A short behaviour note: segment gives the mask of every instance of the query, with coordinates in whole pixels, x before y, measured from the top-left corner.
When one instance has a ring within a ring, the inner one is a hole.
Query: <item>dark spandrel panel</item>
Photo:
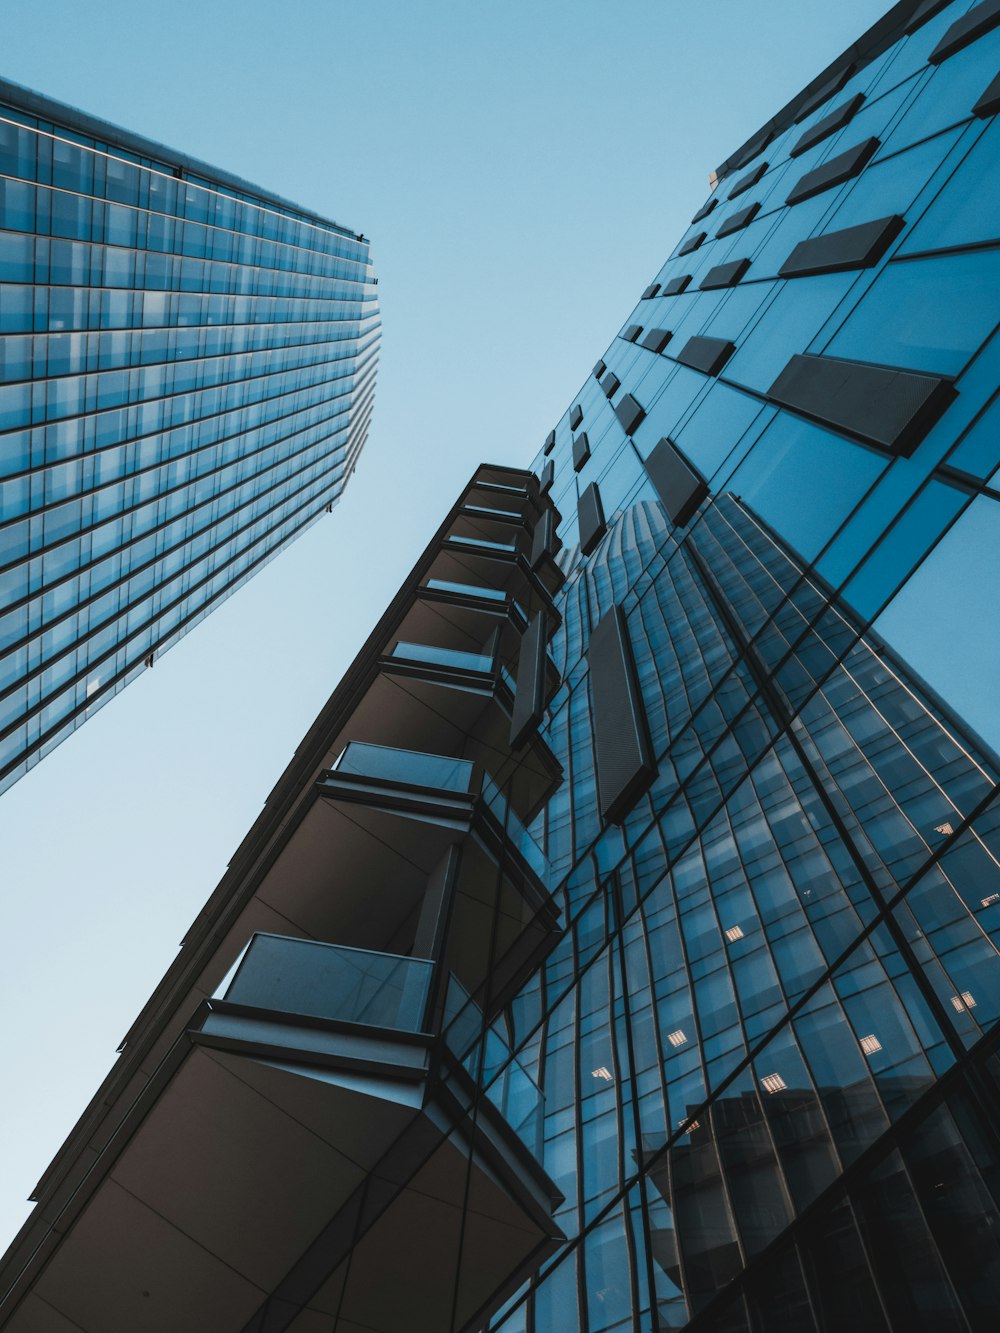
[[[735,350],[735,345],[727,340],[698,336],[690,339],[676,355],[676,359],[683,364],[709,375],[717,375]]]
[[[789,150],[792,157],[800,155],[840,129],[851,120],[865,100],[863,93],[857,93],[805,131],[798,141]]]
[[[718,198],[713,194],[691,219],[691,225],[695,224],[701,221],[711,213],[718,204]]]
[[[546,508],[536,523],[533,531],[530,561],[532,568],[537,568],[547,555],[554,554],[557,548],[556,543],[556,526],[555,513],[551,507]]]
[[[843,87],[853,72],[853,65],[848,65],[839,71],[822,85],[801,105],[795,118],[795,123],[800,122]]]
[[[706,233],[702,231],[695,234],[686,241],[678,250],[678,255],[685,255],[699,248],[706,238]]]
[[[747,257],[715,266],[707,272],[700,285],[701,289],[710,289],[730,287],[738,283],[750,267],[750,261]]]
[[[540,723],[544,712],[545,676],[545,658],[548,627],[545,612],[539,611],[532,619],[520,643],[514,700],[511,719],[510,742],[512,748],[519,748]]]
[[[671,331],[654,328],[648,330],[642,339],[642,346],[656,353],[662,352],[672,336]]]
[[[766,131],[749,142],[732,160],[731,165],[733,170],[739,170],[750,162],[772,141],[774,134],[770,131]]]
[[[556,443],[556,433],[553,429],[546,438],[543,451],[545,455],[550,455]]]
[[[904,31],[909,35],[940,12],[950,4],[952,0],[924,0],[923,4],[918,7],[908,22]]]
[[[576,430],[583,421],[583,412],[582,408],[579,404],[575,404],[570,411],[570,426],[572,430]]]
[[[974,115],[981,118],[993,116],[1000,108],[1000,74],[998,74],[985,90],[972,109]]]
[[[755,202],[729,215],[720,225],[716,234],[719,239],[747,226],[760,210],[760,202]]]
[[[645,410],[632,395],[626,394],[615,408],[616,414],[626,434],[631,435],[639,426],[645,418]]]
[[[608,399],[611,399],[620,386],[620,381],[616,375],[612,372],[608,372],[601,382],[601,387]]]
[[[729,199],[734,198],[756,184],[765,174],[768,168],[767,161],[761,163],[742,177],[733,185],[728,194]]]
[[[651,283],[642,293],[641,299],[650,299],[656,296],[659,290],[659,284],[655,283]]]
[[[955,396],[952,383],[942,377],[820,356],[795,355],[769,390],[768,397],[782,406],[790,408],[826,426],[907,458]]]
[[[545,493],[550,489],[554,481],[554,462],[551,460],[546,462],[542,470],[539,481],[541,493]]]
[[[710,491],[704,479],[668,438],[662,438],[645,462],[646,470],[668,514],[675,523],[682,526],[687,524]]]
[[[575,471],[580,471],[590,457],[590,447],[587,432],[582,432],[573,439],[572,451],[573,465]]]
[[[593,369],[593,376],[599,380],[606,370],[606,365],[603,360],[599,360],[595,365]]]
[[[596,483],[591,483],[580,495],[578,501],[578,516],[581,552],[588,556],[602,538],[606,530],[606,524],[600,494]]]
[[[869,138],[853,146],[804,175],[788,195],[785,203],[792,205],[803,201],[858,175],[865,167],[879,147],[879,139]]]
[[[667,296],[672,296],[680,294],[685,291],[691,280],[691,274],[682,274],[672,279],[663,286],[662,295]]]
[[[952,24],[928,58],[930,64],[938,64],[980,38],[1000,24],[1000,0],[985,0]]]
[[[895,215],[808,239],[799,243],[779,270],[779,276],[787,278],[870,267],[878,263],[904,226],[904,218]]]
[[[590,688],[599,801],[602,817],[611,822],[620,822],[652,781],[655,771],[651,757],[648,732],[623,611],[617,606],[611,609],[592,631],[587,655],[590,672]]]
[[[627,341],[635,342],[642,331],[642,325],[633,324],[626,327],[626,328],[621,336]]]

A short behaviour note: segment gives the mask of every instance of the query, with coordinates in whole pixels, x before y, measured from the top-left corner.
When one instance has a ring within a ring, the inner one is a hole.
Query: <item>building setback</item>
[[[0,791],[6,788],[338,500],[364,443],[371,414],[380,324],[367,239],[232,176],[0,79]]]
[[[0,1266],[0,1327],[19,1333],[191,1330],[195,1333],[473,1333],[948,1331],[993,1329],[1000,1300],[1000,760],[961,715],[992,689],[990,560],[1000,548],[997,237],[995,216],[1000,5],[906,1],[895,8],[718,170],[714,191],[527,469],[479,467],[295,755],[172,966],[125,1038],[118,1062],[36,1189],[37,1207]]]

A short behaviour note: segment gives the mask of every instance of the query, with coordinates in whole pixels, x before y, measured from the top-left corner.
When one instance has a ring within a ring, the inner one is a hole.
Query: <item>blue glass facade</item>
[[[365,438],[371,413],[380,321],[367,239],[205,166],[9,84],[0,83],[0,790],[7,786],[339,499]]]
[[[59,1330],[48,1309],[86,1329],[129,1326],[156,1309],[162,1328],[418,1333],[788,1333],[992,1330],[1000,1303],[1000,793],[997,615],[991,577],[1000,531],[996,173],[1000,4],[902,3],[719,169],[712,193],[527,470],[479,468],[300,748],[125,1044],[119,1063],[38,1187],[38,1210],[0,1266],[0,1327]],[[349,1164],[305,1170],[289,1125],[274,1120],[268,1143],[284,1169],[267,1177],[253,1148],[264,1113],[245,1088],[299,1124],[328,1127]],[[207,1081],[207,1059],[225,1063],[240,1098]],[[124,1231],[160,1236],[152,1269]],[[165,1182],[151,1165],[159,1152],[176,1165]]]

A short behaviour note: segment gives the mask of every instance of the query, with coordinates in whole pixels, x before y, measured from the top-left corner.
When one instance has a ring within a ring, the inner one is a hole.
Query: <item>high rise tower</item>
[[[227,174],[9,83],[0,81],[0,788],[8,786],[338,500],[364,443],[371,413],[379,335],[378,308],[367,239]]]
[[[1000,348],[995,215],[1000,4],[906,2],[889,13],[719,170],[712,194],[527,470],[480,467],[299,749],[124,1045],[120,1060],[37,1188],[38,1206],[0,1268],[0,1326],[15,1333],[118,1330],[580,1333],[987,1330],[1000,1301],[1000,762],[992,751],[997,609],[988,569],[1000,543]]]

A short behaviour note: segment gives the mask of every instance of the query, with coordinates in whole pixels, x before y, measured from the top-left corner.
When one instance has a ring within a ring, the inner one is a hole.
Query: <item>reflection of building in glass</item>
[[[0,788],[7,787],[335,502],[355,466],[370,420],[380,320],[367,240],[232,176],[0,80]]]
[[[1000,760],[958,713],[993,682],[983,663],[982,573],[950,584],[998,529],[996,244],[984,183],[1000,144],[992,116],[1000,27],[996,7],[902,3],[727,164],[710,199],[546,442],[531,471],[480,468],[303,743],[127,1041],[115,1069],[38,1187],[38,1208],[0,1268],[0,1324],[15,1331],[120,1328],[547,1333],[992,1329],[1000,1299],[1000,956]],[[951,638],[936,642],[942,603]]]

